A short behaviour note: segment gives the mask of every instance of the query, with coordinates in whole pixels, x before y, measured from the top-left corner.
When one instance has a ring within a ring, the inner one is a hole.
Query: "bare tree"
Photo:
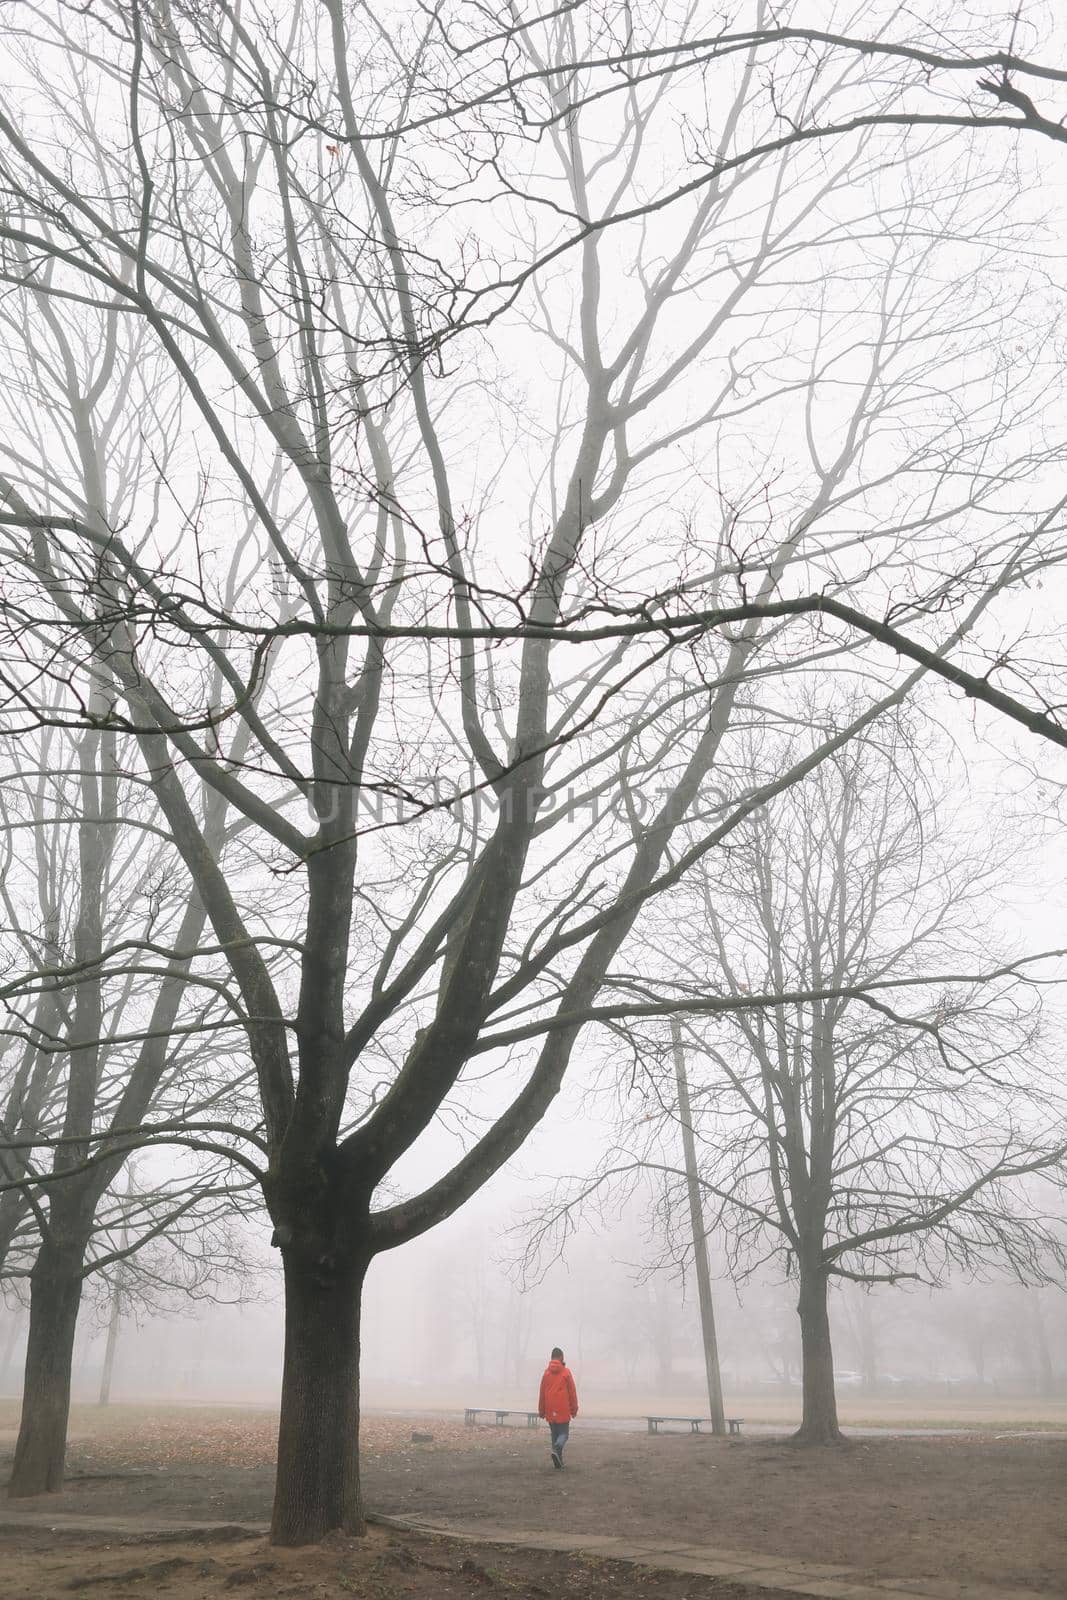
[[[6,838],[21,866],[7,871],[1,891],[11,952],[6,997],[5,1035],[16,1045],[3,1103],[5,1129],[0,1210],[4,1218],[0,1278],[29,1281],[29,1325],[22,1418],[11,1485],[13,1495],[58,1489],[62,1483],[74,1337],[85,1284],[165,1237],[176,1251],[191,1226],[200,1238],[239,1195],[228,1157],[188,1154],[130,1194],[112,1188],[146,1120],[166,1122],[224,1115],[231,1098],[232,1061],[217,1037],[218,997],[209,985],[207,1005],[188,961],[152,962],[147,949],[169,937],[195,945],[204,915],[157,827],[139,786],[122,777],[118,736],[88,730],[73,741],[47,728],[40,739],[37,769],[0,778],[0,802]],[[216,1257],[207,1249],[189,1287],[214,1269]],[[33,851],[22,853],[17,842],[33,839]]]
[[[94,661],[83,671],[48,672],[39,731],[25,730],[12,765],[0,773],[0,814],[9,866],[0,889],[11,952],[4,1033],[14,1065],[4,1086],[0,1198],[0,1263],[5,1276],[30,1279],[30,1320],[22,1417],[10,1492],[26,1495],[59,1488],[62,1481],[75,1328],[86,1280],[169,1232],[175,1247],[202,1201],[201,1228],[222,1193],[249,1185],[246,1171],[234,1181],[228,1153],[190,1149],[189,1121],[232,1111],[229,1079],[241,1075],[226,1051],[227,994],[209,960],[194,963],[207,919],[200,898],[166,832],[129,738],[107,724],[115,689],[106,662]],[[147,331],[108,308],[79,306],[61,317],[47,268],[38,283],[0,311],[0,328],[10,350],[22,347],[31,381],[5,390],[12,452],[35,491],[83,517],[96,532],[121,523],[147,487],[158,514],[159,483],[180,441],[180,398],[160,388],[158,359],[145,350]],[[122,1209],[130,1237],[117,1251],[106,1197],[146,1121],[178,1115],[187,1160]],[[226,801],[215,797],[201,809],[205,841],[220,850],[226,828]],[[105,596],[97,589],[89,603],[95,630]],[[220,695],[219,674],[207,693]]]
[[[827,162],[780,138],[753,49],[730,60],[717,113],[690,123],[654,64],[677,41],[657,7],[642,20],[646,71],[600,102],[619,45],[614,17],[566,9],[530,26],[513,14],[474,41],[414,7],[390,32],[338,1],[292,5],[284,33],[253,7],[104,3],[83,14],[58,3],[22,7],[39,36],[0,104],[3,279],[34,308],[137,329],[179,397],[183,447],[122,511],[41,469],[41,439],[11,440],[3,476],[7,711],[13,732],[51,718],[129,734],[213,939],[183,929],[163,957],[183,973],[194,947],[226,963],[227,1005],[243,1031],[257,1099],[211,1137],[262,1184],[285,1270],[287,1328],[273,1538],[288,1544],[363,1525],[358,1476],[358,1305],[368,1263],[454,1212],[510,1157],[550,1106],[607,975],[642,913],[766,802],[840,749],[933,671],[997,706],[1008,697],[949,659],[1002,590],[1059,556],[1059,527],[1037,480],[1058,447],[1027,444],[1048,393],[1022,281],[983,277],[1007,191],[942,170],[928,190],[905,169],[892,199],[885,194],[885,149],[872,137]],[[871,696],[849,720],[783,742],[779,767],[755,784],[736,730],[752,720],[795,727],[788,676],[850,659],[842,644],[787,620],[813,608],[909,655],[910,675],[865,661]],[[396,1194],[389,1173],[439,1115],[470,1127],[452,1165],[418,1195]],[[699,181],[680,190],[663,168],[693,160],[689,130],[709,142]],[[62,160],[40,151],[29,129],[42,106],[61,131]],[[478,1121],[483,1056],[502,1079]],[[1007,332],[1025,347],[1007,384],[1001,354]],[[816,73],[799,97],[851,93]],[[896,627],[870,622],[890,589]],[[83,1164],[101,1136],[79,1127]],[[150,1054],[174,1022],[144,1030]],[[988,527],[977,560],[969,527]]]
[[[679,983],[742,1000],[713,1024],[691,1017],[686,1030],[701,1076],[691,1092],[700,1147],[700,1182],[711,1227],[725,1232],[738,1274],[777,1256],[798,1285],[804,1411],[798,1441],[821,1444],[839,1439],[828,1294],[835,1279],[869,1285],[918,1278],[935,1281],[946,1267],[1004,1266],[1023,1281],[1041,1282],[1062,1272],[1067,1259],[1058,1208],[1033,1188],[1035,1173],[1061,1185],[1067,1156],[1067,1109],[1041,1045],[1036,998],[1015,981],[947,985],[939,978],[965,955],[988,957],[988,898],[1004,852],[961,843],[959,823],[939,817],[929,755],[915,748],[907,718],[897,717],[821,765],[810,778],[749,819],[704,878],[702,904],[672,907],[671,927],[686,932],[662,946]],[[686,1175],[671,1152],[678,1116],[665,1045],[641,1033],[636,1081],[649,1108],[591,1181],[594,1190],[652,1171],[661,1174],[660,1223],[673,1238],[687,1234]],[[572,1211],[591,1190],[588,1182],[558,1198],[541,1221],[541,1231],[573,1226]],[[903,983],[910,998],[906,1008],[872,991],[884,979]],[[746,1004],[749,995],[794,996],[787,1002]]]

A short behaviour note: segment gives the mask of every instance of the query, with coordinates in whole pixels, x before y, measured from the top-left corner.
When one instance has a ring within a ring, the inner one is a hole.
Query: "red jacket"
[[[547,1421],[558,1423],[567,1422],[578,1414],[578,1400],[573,1375],[562,1361],[555,1359],[550,1362],[543,1375],[540,1387],[538,1407],[538,1415]]]

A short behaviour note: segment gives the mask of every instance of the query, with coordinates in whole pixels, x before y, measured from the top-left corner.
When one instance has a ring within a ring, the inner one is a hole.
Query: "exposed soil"
[[[264,1540],[147,1542],[0,1533],[0,1562],[5,1600],[138,1600],[151,1596],[171,1600],[345,1600],[469,1600],[472,1595],[543,1600],[616,1600],[621,1593],[639,1600],[765,1600],[765,1593],[727,1581],[651,1571],[577,1556],[486,1547],[372,1530],[365,1541],[335,1540],[315,1549],[294,1551],[271,1550]]]
[[[364,1426],[364,1472],[368,1504],[376,1510],[494,1531],[527,1530],[691,1543],[849,1567],[861,1578],[940,1579],[1067,1593],[1067,1439],[981,1436],[859,1439],[839,1449],[804,1450],[764,1437],[725,1441],[700,1436],[611,1432],[578,1419],[562,1474],[552,1471],[544,1431],[465,1427],[458,1421],[368,1417]],[[263,1523],[269,1516],[275,1419],[271,1414],[240,1410],[124,1407],[75,1411],[68,1487],[46,1502],[2,1502],[0,1513],[94,1516],[178,1523],[185,1520]],[[285,1587],[300,1561],[256,1543],[244,1550],[244,1571],[267,1560],[280,1562],[264,1592],[307,1596],[361,1594],[381,1600],[412,1594],[450,1598],[448,1574],[417,1571],[391,1590],[385,1582],[395,1551],[378,1574],[379,1588],[351,1588],[363,1570],[358,1547],[303,1555],[309,1588]],[[92,1557],[147,1571],[115,1593],[209,1597],[242,1584],[225,1566],[240,1550],[170,1545],[164,1550],[105,1550],[97,1544]],[[533,1552],[508,1554],[519,1588],[592,1598],[601,1564]],[[643,1590],[629,1567],[623,1592],[671,1597],[743,1595],[735,1585],[697,1587],[678,1575]],[[33,1600],[61,1593],[47,1563],[64,1551],[51,1545],[18,1557]],[[219,1570],[177,1567],[147,1575],[153,1560],[223,1563]],[[476,1563],[503,1568],[503,1551],[467,1551]],[[0,1528],[5,1579],[18,1548]],[[446,1543],[435,1547],[458,1565],[465,1548]],[[74,1549],[67,1577],[91,1573]],[[390,1547],[386,1534],[375,1534],[376,1563]],[[432,1442],[412,1443],[412,1430],[433,1434]],[[475,1592],[469,1571],[457,1593]]]

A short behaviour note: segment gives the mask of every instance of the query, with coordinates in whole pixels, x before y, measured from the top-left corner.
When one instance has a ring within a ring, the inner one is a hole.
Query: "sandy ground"
[[[573,1429],[566,1471],[553,1473],[543,1431],[465,1427],[460,1420],[427,1419],[420,1430],[433,1433],[432,1443],[412,1443],[412,1419],[369,1417],[364,1426],[364,1474],[368,1506],[381,1511],[494,1527],[691,1541],[849,1567],[865,1578],[953,1579],[1067,1595],[1067,1439],[998,1437],[994,1432],[949,1437],[858,1440],[841,1449],[799,1450],[782,1439],[744,1437],[730,1441],[680,1434],[619,1433],[579,1420]],[[269,1411],[116,1407],[75,1411],[68,1486],[46,1502],[52,1515],[265,1522],[270,1506],[275,1419]],[[217,1582],[241,1587],[227,1572],[176,1568],[171,1575],[202,1584],[184,1592],[213,1596]],[[180,1594],[160,1572],[114,1592]],[[25,1592],[45,1599],[43,1555],[32,1550],[19,1557],[25,1573],[40,1568],[41,1583]],[[307,1594],[364,1593],[334,1584]],[[151,1559],[194,1559],[169,1548]],[[280,1567],[271,1593],[304,1593],[283,1587]],[[337,1554],[337,1562],[359,1565],[358,1552]],[[15,1571],[11,1547],[4,1554],[4,1573]],[[126,1566],[152,1565],[142,1553]]]
[[[253,1600],[467,1600],[473,1595],[521,1597],[532,1600],[617,1600],[621,1594],[636,1600],[766,1600],[766,1593],[727,1581],[656,1572],[571,1555],[503,1550],[372,1530],[365,1541],[336,1540],[313,1550],[281,1551],[269,1548],[263,1540],[108,1541],[68,1536],[0,1535],[0,1579],[5,1600],[116,1600],[231,1600],[244,1595]],[[776,1595],[776,1600],[790,1600],[788,1593]]]

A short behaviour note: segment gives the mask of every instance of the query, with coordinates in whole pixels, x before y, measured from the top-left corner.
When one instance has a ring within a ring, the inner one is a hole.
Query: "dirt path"
[[[228,1600],[243,1594],[251,1600],[470,1600],[471,1595],[522,1597],[526,1600],[617,1600],[622,1593],[630,1600],[768,1600],[766,1588],[703,1572],[685,1563],[669,1568],[610,1559],[597,1552],[509,1547],[376,1527],[362,1541],[337,1539],[305,1550],[274,1550],[260,1537],[223,1537],[224,1531],[155,1539],[98,1531],[95,1537],[78,1530],[31,1528],[16,1531],[0,1523],[0,1563],[4,1600],[71,1600],[72,1595],[104,1600]],[[773,1600],[790,1600],[791,1591],[779,1583]]]

